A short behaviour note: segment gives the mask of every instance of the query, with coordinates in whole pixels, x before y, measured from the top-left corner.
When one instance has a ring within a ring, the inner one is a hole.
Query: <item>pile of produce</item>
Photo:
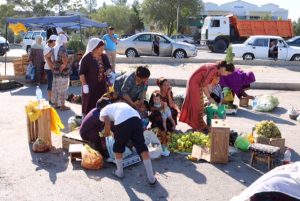
[[[261,121],[260,123],[256,124],[255,128],[255,132],[258,136],[262,136],[268,138],[281,138],[281,133],[279,129],[273,121]]]
[[[162,145],[168,145],[171,141],[171,139],[172,133],[167,131],[168,132],[164,131],[163,131],[157,128],[155,128],[151,130],[156,134],[157,137],[160,141]]]
[[[204,147],[210,147],[210,143],[211,144],[209,136],[199,132],[188,132],[190,133],[173,134],[171,138],[171,142],[168,146],[168,147],[171,152],[186,152],[191,153],[193,145],[198,145]]]
[[[277,97],[270,95],[265,95],[259,98],[256,98],[256,105],[253,106],[253,110],[261,112],[270,112],[276,107],[279,105],[279,101]]]

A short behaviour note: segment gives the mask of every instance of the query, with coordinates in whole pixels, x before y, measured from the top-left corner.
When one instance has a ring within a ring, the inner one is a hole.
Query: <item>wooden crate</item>
[[[242,107],[248,107],[249,105],[249,98],[241,97],[240,99],[239,106]]]
[[[70,80],[70,86],[72,86],[76,87],[81,86],[81,81],[79,80]]]
[[[267,138],[263,136],[256,136],[255,139],[255,143],[257,143],[269,145],[275,146],[280,148],[280,153],[283,154],[284,154],[285,150],[285,139],[283,138]]]
[[[86,144],[87,142],[81,138],[80,133],[79,135],[79,130],[74,130],[76,131],[73,131],[67,134],[64,134],[62,137],[62,146],[63,148],[68,150],[69,149],[69,145],[72,144]]]
[[[229,141],[230,129],[229,125],[227,121],[222,119],[212,119],[212,126],[210,136],[211,140],[211,144],[210,148],[204,147],[194,146],[193,149],[198,149],[192,152],[197,153],[195,152],[199,153],[194,156],[198,155],[200,157],[194,157],[197,158],[201,157],[200,158],[212,163],[224,163],[224,164],[228,163]],[[193,158],[193,153],[192,156]]]
[[[27,125],[28,141],[29,143],[33,143],[38,138],[42,139],[43,141],[47,143],[51,146],[52,145],[51,134],[51,108],[49,107],[41,109],[37,109],[41,111],[40,117],[35,121],[34,122],[30,122],[29,118],[27,116]]]

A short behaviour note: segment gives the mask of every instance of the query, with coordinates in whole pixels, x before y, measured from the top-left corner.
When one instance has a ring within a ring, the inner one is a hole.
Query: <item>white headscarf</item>
[[[57,60],[58,56],[58,52],[61,46],[63,46],[66,42],[67,44],[67,37],[63,34],[61,34],[57,37],[56,44],[54,47],[54,53],[55,61]]]
[[[93,51],[98,45],[101,41],[104,43],[104,41],[98,38],[91,38],[88,42],[86,50],[84,55],[83,56],[80,62],[80,65],[82,60],[83,58],[84,60],[84,57]]]
[[[41,39],[42,39],[42,36],[39,35],[35,37],[35,41],[32,45],[31,48],[36,49],[43,49],[43,47],[42,43],[37,42]]]

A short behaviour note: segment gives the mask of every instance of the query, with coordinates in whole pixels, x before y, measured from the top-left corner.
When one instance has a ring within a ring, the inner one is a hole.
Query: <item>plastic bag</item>
[[[232,92],[230,88],[226,87],[223,88],[224,97],[224,101],[227,102],[233,102],[234,101],[234,97]]]
[[[236,140],[234,146],[239,149],[243,151],[248,151],[250,143],[247,137],[245,136],[239,135]]]
[[[26,72],[25,79],[31,81],[33,81],[35,77],[35,67],[31,64],[30,63],[27,67]]]
[[[110,159],[114,160],[115,158],[115,156],[113,150],[113,145],[115,141],[113,137],[111,136],[109,136],[105,138],[106,142],[106,145],[109,156]],[[125,147],[125,150],[123,154],[123,159],[132,154],[133,152],[127,147]]]
[[[76,128],[80,127],[82,120],[82,116],[73,116],[69,118],[68,121],[68,126],[69,132],[71,132],[75,130]]]
[[[43,153],[41,152],[46,152],[50,151],[50,147],[46,142],[45,143],[42,139],[38,138],[37,139],[34,143],[32,147],[32,149],[34,152]]]
[[[207,117],[207,125],[210,126],[211,124],[211,119],[217,118],[224,119],[226,118],[226,110],[224,105],[220,105],[213,104],[209,105],[209,106],[205,108],[205,110]]]
[[[100,169],[102,168],[104,163],[102,155],[97,151],[92,149],[90,146],[86,145],[84,145],[81,151],[82,158],[81,162],[81,166],[87,169],[93,169],[91,170]]]
[[[151,159],[155,159],[160,157],[162,153],[162,146],[159,139],[157,137],[154,132],[146,130],[147,131],[144,131],[145,144],[147,145],[149,152],[150,157]]]
[[[186,93],[184,92],[181,93],[177,93],[172,97],[174,97],[174,101],[176,105],[177,105],[180,110],[182,106],[186,95]]]
[[[257,101],[256,106],[255,104],[253,108],[255,111],[264,112],[270,112],[276,107],[279,105],[279,102],[277,97],[270,95],[265,95],[257,99]]]

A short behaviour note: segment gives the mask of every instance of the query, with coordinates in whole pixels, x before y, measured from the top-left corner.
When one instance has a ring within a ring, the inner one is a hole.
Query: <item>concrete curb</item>
[[[256,82],[251,85],[251,89],[273,90],[277,90],[296,91],[300,91],[300,82],[298,83],[283,83],[277,82],[279,83],[265,82]],[[185,89],[187,82],[187,80],[181,79],[174,79],[170,78],[172,79],[168,79],[170,83],[173,87],[184,87]],[[24,76],[0,76],[0,80],[13,80],[18,81],[24,84],[26,84],[26,81]],[[148,82],[150,86],[156,86],[156,82],[157,78],[150,78]]]
[[[251,85],[251,89],[255,89],[274,90],[279,90],[296,91],[300,91],[300,83],[280,83],[262,82],[256,82]],[[186,87],[187,81],[188,80],[180,79],[168,79],[168,80],[173,87]],[[149,85],[154,86],[152,85],[156,85],[156,79],[154,78],[150,78],[149,81]]]
[[[203,59],[195,58],[177,59],[169,57],[141,57],[133,58],[121,57],[117,57],[116,60],[117,63],[139,64],[168,64],[172,63],[172,64],[193,63],[213,63],[219,60],[214,59]],[[280,67],[285,67],[294,68],[291,70],[296,70],[300,71],[300,62],[296,61],[285,61],[263,60],[234,60],[234,64],[237,65],[261,66]],[[7,62],[11,62],[21,57],[7,57]],[[0,57],[0,62],[4,62],[5,61],[5,57]],[[224,57],[225,59],[225,55],[224,53]]]

